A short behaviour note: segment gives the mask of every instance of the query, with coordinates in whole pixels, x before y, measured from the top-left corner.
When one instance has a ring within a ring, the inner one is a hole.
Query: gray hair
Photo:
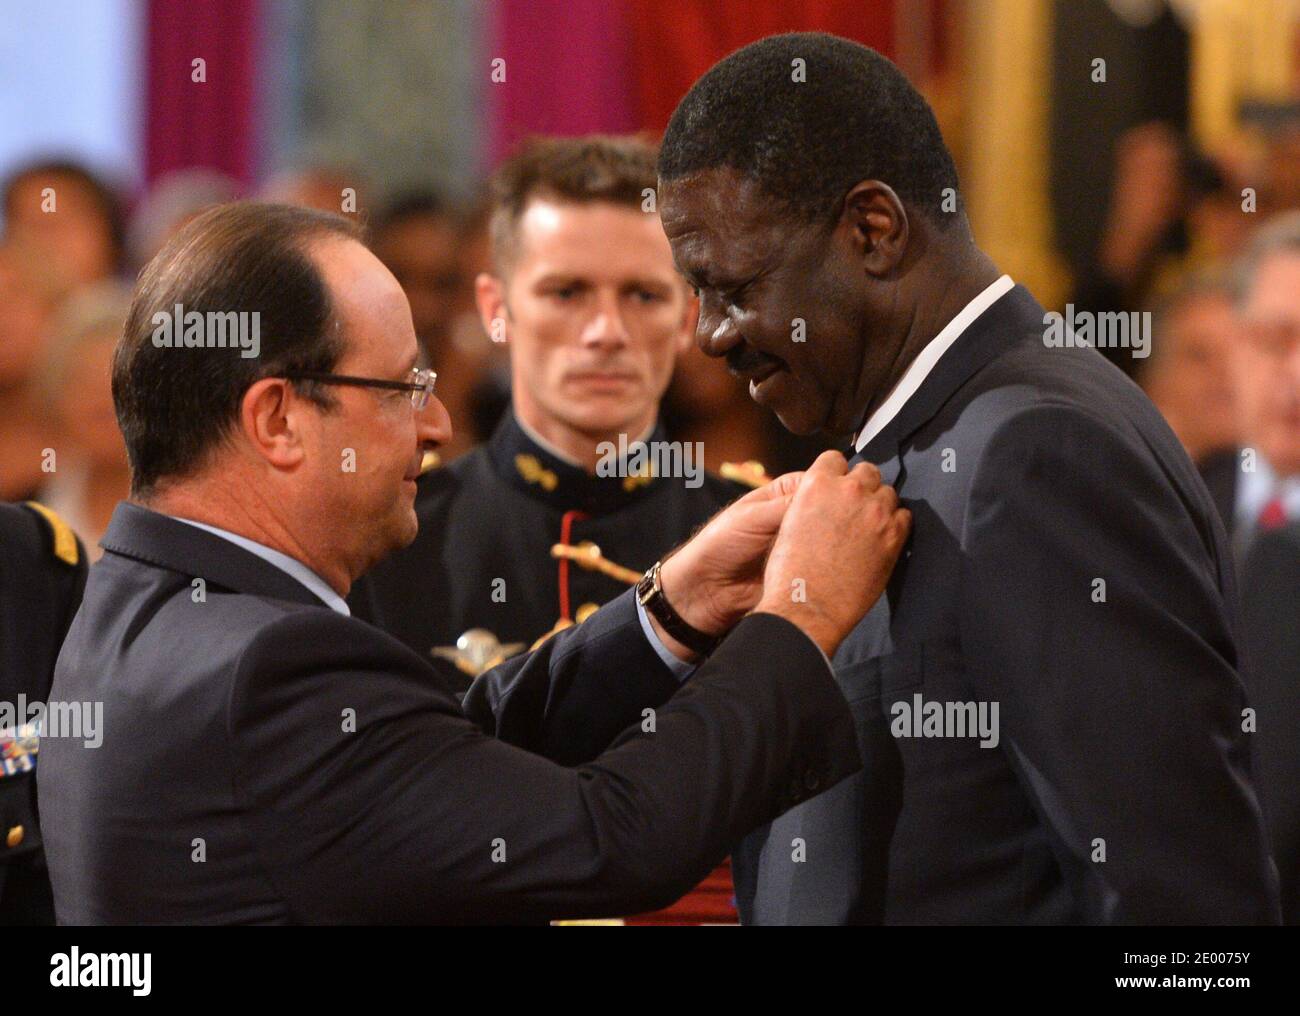
[[[1247,300],[1260,266],[1269,257],[1280,252],[1289,252],[1300,256],[1300,209],[1280,214],[1267,221],[1253,236],[1236,267],[1234,275],[1235,293],[1239,306]]]

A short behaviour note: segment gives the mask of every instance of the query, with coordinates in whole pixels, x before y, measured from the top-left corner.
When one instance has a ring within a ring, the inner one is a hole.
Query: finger
[[[795,493],[801,480],[804,475],[804,471],[794,471],[779,476],[760,487],[747,493],[738,503],[790,498]]]
[[[761,533],[766,532],[774,535],[781,525],[791,503],[790,496],[759,501],[747,506],[742,514],[738,514],[737,521],[738,527],[742,526],[746,531]]]
[[[910,531],[912,520],[912,514],[908,509],[899,507],[895,510],[892,517],[892,521],[898,538],[900,542],[905,540]]]
[[[886,484],[883,484],[871,492],[872,497],[879,499],[888,514],[892,514],[895,509],[899,507],[899,500],[895,488]]]
[[[879,469],[872,463],[864,461],[857,464],[850,470],[848,476],[860,483],[866,490],[873,491],[881,485],[881,475]]]
[[[839,451],[831,449],[820,454],[809,469],[808,473],[825,473],[836,476],[842,476],[847,473],[848,469],[847,461]]]

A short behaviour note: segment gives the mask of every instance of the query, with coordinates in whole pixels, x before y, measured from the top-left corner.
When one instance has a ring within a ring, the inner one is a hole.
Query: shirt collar
[[[994,303],[1014,287],[1014,281],[1004,273],[967,304],[918,354],[883,402],[868,418],[854,440],[855,451],[861,452],[866,445],[889,424],[918,389],[946,351],[952,346],[964,331]]]
[[[1243,528],[1253,528],[1267,504],[1275,497],[1280,497],[1287,519],[1300,519],[1300,476],[1279,477],[1262,455],[1256,454],[1254,470],[1243,470],[1238,461],[1238,469],[1241,477],[1235,501],[1234,512],[1237,521]]]
[[[345,600],[316,573],[301,562],[279,551],[230,531],[218,527],[172,515],[176,520],[198,528],[225,539],[275,566],[299,582],[329,607],[339,613],[350,616],[350,610]]]

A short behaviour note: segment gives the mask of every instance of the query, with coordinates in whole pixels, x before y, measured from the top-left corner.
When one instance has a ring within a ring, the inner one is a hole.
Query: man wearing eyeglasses
[[[1242,328],[1228,355],[1242,445],[1207,459],[1201,470],[1232,539],[1240,573],[1243,607],[1243,639],[1248,665],[1244,670],[1252,709],[1254,770],[1280,880],[1284,923],[1300,925],[1300,664],[1296,604],[1300,602],[1300,387],[1300,212],[1286,212],[1264,224],[1246,249],[1238,271],[1238,312]]]
[[[143,272],[113,368],[113,396],[132,464],[132,499],[118,506],[56,668],[50,710],[99,709],[98,737],[43,740],[39,800],[57,916],[62,923],[226,923],[511,922],[627,913],[669,903],[717,863],[739,835],[844,778],[858,766],[851,715],[825,661],[884,588],[910,518],[870,465],[851,469],[836,453],[743,498],[653,570],[653,579],[537,651],[483,675],[462,705],[423,657],[349,613],[345,597],[362,572],[416,535],[415,481],[422,453],[447,439],[451,427],[426,372],[413,373],[418,345],[402,289],[342,217],[284,206],[237,204],[213,208],[182,229]],[[257,313],[262,341],[258,359],[212,344],[165,348],[149,342],[152,315],[177,303],[196,311]]]

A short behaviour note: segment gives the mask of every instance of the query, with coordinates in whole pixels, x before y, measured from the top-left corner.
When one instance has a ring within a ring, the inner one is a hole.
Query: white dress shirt
[[[1262,455],[1256,454],[1255,469],[1251,471],[1242,470],[1239,451],[1237,464],[1240,478],[1235,501],[1234,512],[1238,531],[1245,533],[1253,532],[1266,505],[1275,497],[1280,498],[1286,518],[1290,521],[1300,520],[1300,476],[1279,477]]]
[[[1014,281],[1005,273],[992,283],[966,305],[918,354],[883,402],[869,417],[854,441],[855,450],[859,452],[892,421],[906,403],[912,398],[943,355],[956,341],[966,329],[994,303],[1014,287]]]

